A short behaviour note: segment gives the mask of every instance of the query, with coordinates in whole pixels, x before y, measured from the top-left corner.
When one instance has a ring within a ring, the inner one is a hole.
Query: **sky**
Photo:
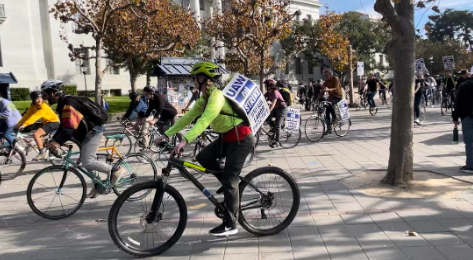
[[[364,13],[381,17],[381,15],[374,10],[374,4],[376,0],[318,0],[328,6],[330,11],[342,12],[351,11],[358,11]],[[438,5],[442,12],[448,8],[458,10],[469,10],[473,11],[473,0],[437,0],[435,5]],[[429,22],[428,16],[436,13],[430,9],[420,9],[415,11],[415,21],[416,29],[420,29],[422,34],[425,34],[424,27],[425,23]],[[322,12],[326,12],[324,7]]]

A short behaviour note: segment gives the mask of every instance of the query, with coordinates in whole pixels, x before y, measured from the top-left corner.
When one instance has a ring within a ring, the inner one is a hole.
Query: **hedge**
[[[77,92],[78,96],[82,96],[93,97],[95,96],[95,91],[92,91],[88,90],[87,92],[82,90],[78,91]]]
[[[10,88],[10,92],[12,101],[24,101],[29,100],[30,91],[29,88]]]
[[[75,85],[65,85],[63,90],[66,95],[71,95],[76,96],[77,94],[77,86]]]

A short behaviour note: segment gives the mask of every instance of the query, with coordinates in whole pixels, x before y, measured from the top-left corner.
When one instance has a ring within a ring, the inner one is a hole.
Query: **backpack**
[[[85,117],[92,122],[97,125],[101,125],[105,124],[108,120],[108,115],[105,109],[91,100],[87,97],[81,97],[71,96],[69,97],[74,98],[80,101],[89,112],[89,115]]]
[[[230,114],[222,111],[220,111],[220,114],[228,116],[231,116],[242,119],[243,120],[245,125],[250,126],[250,124],[245,112],[236,104],[235,105],[234,101],[224,96],[230,105],[232,109],[235,113],[234,114]]]
[[[280,88],[280,92],[284,100],[287,105],[287,106],[291,106],[292,104],[292,99],[291,94],[288,90],[284,88]]]

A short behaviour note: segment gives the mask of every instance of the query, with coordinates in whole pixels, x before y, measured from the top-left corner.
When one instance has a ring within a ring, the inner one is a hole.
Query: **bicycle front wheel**
[[[300,126],[298,130],[292,131],[286,130],[284,126],[283,126],[280,131],[280,138],[279,142],[283,148],[287,149],[295,147],[300,141],[301,139],[301,131]]]
[[[253,234],[262,236],[265,235],[273,235],[279,233],[290,225],[294,219],[298,211],[300,203],[300,191],[293,177],[283,170],[277,167],[262,167],[251,172],[246,176],[241,178],[242,180],[239,185],[240,197],[239,223],[244,229]]]
[[[138,183],[151,181],[155,181],[157,178],[157,169],[155,165],[152,160],[148,157],[142,154],[131,154],[124,157],[124,159],[117,162],[115,167],[119,166],[123,170],[125,171],[118,183],[113,188],[114,194],[119,195],[128,188]],[[130,198],[133,199],[139,199],[138,197],[136,198]]]
[[[86,184],[84,179],[80,173],[74,168],[71,167],[66,170],[61,166],[50,166],[38,172],[31,180],[27,189],[27,200],[30,207],[35,213],[44,218],[54,220],[65,218],[73,214],[81,207],[84,202],[86,194]]]
[[[26,165],[26,158],[23,152],[15,147],[16,148],[9,149],[11,148],[5,148],[6,156],[1,156],[0,159],[0,165],[2,172],[5,176],[11,176],[11,178],[15,178],[18,175],[22,173]]]
[[[344,123],[342,122],[338,122],[338,123],[333,125],[333,129],[334,129],[336,135],[340,137],[343,137],[349,133],[351,126],[351,119],[348,119],[348,121]]]
[[[152,256],[159,255],[174,245],[182,235],[186,227],[187,215],[187,209],[184,199],[176,189],[168,185],[165,186],[162,202],[159,206],[155,219],[146,219],[149,215],[156,192],[162,189],[159,183],[154,181],[139,184],[133,186],[120,195],[114,203],[111,209],[108,220],[109,232],[113,241],[120,249],[129,254],[140,257]],[[129,199],[134,197],[143,197],[139,200]]]
[[[325,124],[323,120],[320,117],[316,116],[312,116],[306,121],[305,126],[305,134],[308,140],[314,142],[316,142],[320,140],[324,137],[325,129]]]

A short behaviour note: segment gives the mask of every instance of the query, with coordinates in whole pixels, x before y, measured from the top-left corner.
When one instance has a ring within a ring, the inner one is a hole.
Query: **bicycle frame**
[[[171,158],[168,163],[167,167],[162,170],[162,177],[158,181],[160,188],[160,192],[156,192],[150,211],[146,217],[147,223],[151,223],[155,220],[164,195],[164,188],[170,175],[172,169],[176,168],[183,177],[186,178],[193,183],[193,185],[201,191],[213,205],[215,205],[220,212],[224,212],[225,208],[213,195],[210,191],[197,180],[186,168],[187,167],[191,168],[198,171],[203,172],[207,174],[220,174],[223,172],[208,170],[201,166],[185,161],[175,158]],[[256,191],[263,197],[269,197],[269,200],[265,201],[271,201],[271,194],[266,194],[261,191],[255,186],[250,182],[248,182],[244,177],[240,176],[239,177],[240,180],[246,183]],[[263,205],[252,205],[257,203],[261,200],[259,198],[244,205],[240,205],[240,210],[247,210],[255,208],[261,208]]]
[[[87,176],[92,180],[94,184],[97,184],[103,188],[106,189],[112,188],[110,186],[110,174],[108,174],[106,179],[104,183],[97,175],[97,176],[92,172],[89,171],[82,166],[78,164],[71,160],[71,156],[80,153],[71,151],[73,147],[71,144],[66,146],[70,149],[65,157],[65,161],[63,165],[64,171],[64,175],[58,188],[59,192],[63,186],[66,179],[67,171],[71,166],[71,165],[75,168],[81,173]],[[111,154],[97,154],[100,155],[105,155],[111,159],[106,159],[114,161],[113,160],[115,153],[119,158],[119,160],[123,160],[125,158],[118,151],[114,145],[110,147],[102,147],[97,150],[100,151],[106,151],[111,150]],[[123,166],[127,168],[129,172],[133,172],[132,168],[128,164],[125,160]],[[123,183],[127,181],[132,178],[124,178],[120,179],[119,183]]]

